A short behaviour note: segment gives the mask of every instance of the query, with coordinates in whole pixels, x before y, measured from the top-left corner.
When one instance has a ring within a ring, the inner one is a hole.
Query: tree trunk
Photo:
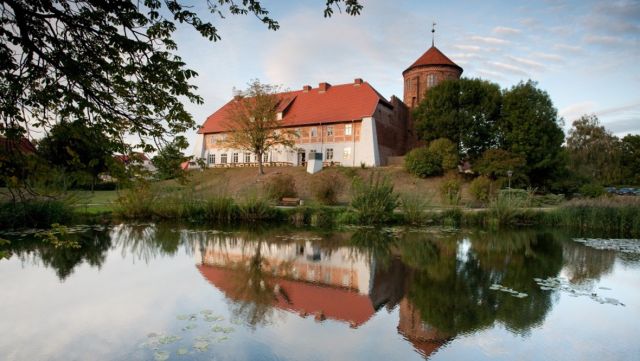
[[[259,168],[259,175],[264,175],[263,160],[263,152],[256,152]]]

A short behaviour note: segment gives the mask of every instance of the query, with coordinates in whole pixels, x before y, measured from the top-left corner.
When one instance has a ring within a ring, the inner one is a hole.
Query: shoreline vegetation
[[[463,227],[479,227],[491,229],[502,227],[555,226],[587,231],[603,231],[617,235],[640,236],[640,200],[632,197],[607,197],[575,199],[544,207],[534,200],[533,193],[521,190],[502,191],[478,208],[460,202],[460,185],[451,186],[451,179],[443,179],[441,190],[443,201],[434,201],[432,196],[396,192],[390,178],[379,172],[370,172],[368,177],[353,175],[350,188],[336,182],[335,187],[348,188],[352,199],[346,204],[336,202],[338,190],[328,187],[325,179],[314,186],[312,199],[306,199],[304,205],[293,207],[278,206],[278,200],[284,197],[297,195],[294,179],[281,174],[272,177],[257,189],[243,191],[241,197],[228,196],[223,189],[215,193],[205,194],[192,185],[182,187],[142,183],[132,188],[118,191],[110,199],[103,194],[99,195],[105,203],[92,208],[78,203],[77,197],[55,198],[38,198],[16,203],[6,202],[0,203],[0,229],[32,227],[46,228],[54,224],[89,223],[106,223],[120,221],[181,221],[191,223],[218,225],[243,225],[256,223],[285,224],[327,228],[343,225],[387,225]]]

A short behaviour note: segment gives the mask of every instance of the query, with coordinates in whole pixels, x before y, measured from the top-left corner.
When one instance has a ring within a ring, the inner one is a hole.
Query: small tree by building
[[[283,123],[282,118],[278,116],[279,111],[285,109],[279,109],[287,100],[286,96],[278,95],[280,88],[273,85],[263,84],[258,80],[252,80],[247,89],[234,97],[233,104],[229,111],[228,120],[224,127],[230,130],[224,142],[225,147],[248,151],[255,154],[259,167],[259,174],[264,174],[263,163],[263,155],[270,149],[278,145],[293,147],[296,135],[294,131],[282,127]]]

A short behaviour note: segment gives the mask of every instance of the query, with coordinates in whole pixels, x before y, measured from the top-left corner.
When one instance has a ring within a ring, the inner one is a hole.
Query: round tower
[[[446,79],[459,79],[463,71],[463,69],[452,61],[433,45],[427,51],[402,73],[404,78],[404,103],[411,108],[415,108],[426,95],[429,89]]]

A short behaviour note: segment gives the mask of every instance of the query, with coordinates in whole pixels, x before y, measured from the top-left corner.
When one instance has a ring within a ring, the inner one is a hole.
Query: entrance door
[[[304,150],[299,150],[298,153],[298,165],[301,166],[305,166],[306,164],[306,154]]]

